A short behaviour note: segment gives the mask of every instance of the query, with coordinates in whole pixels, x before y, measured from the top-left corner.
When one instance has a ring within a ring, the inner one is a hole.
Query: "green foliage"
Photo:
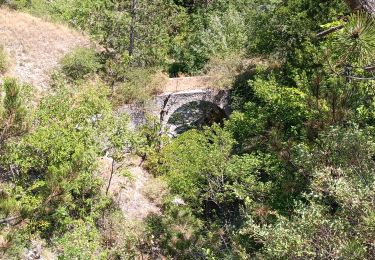
[[[296,217],[291,220],[284,218],[280,218],[278,223],[269,227],[264,227],[259,229],[255,228],[254,232],[258,237],[262,237],[261,241],[267,244],[262,253],[264,257],[299,258],[321,258],[326,259],[330,257],[339,258],[340,256],[339,252],[345,247],[346,232],[345,227],[348,223],[343,223],[339,220],[330,218],[321,207],[313,204],[307,209],[302,209],[296,212]],[[308,241],[315,241],[311,243]]]
[[[281,1],[258,0],[251,3],[252,17],[248,26],[252,41],[250,41],[247,48],[249,53],[256,53],[269,56],[280,63],[279,69],[283,73],[277,74],[278,78],[284,84],[292,86],[295,84],[295,78],[305,73],[309,78],[309,84],[314,83],[314,76],[312,73],[319,65],[323,61],[319,59],[322,54],[319,49],[319,43],[316,39],[315,34],[321,30],[320,25],[328,23],[347,12],[345,2],[340,0],[326,1],[303,0]]]
[[[164,174],[172,193],[180,197],[183,202],[179,207],[172,206],[170,211],[165,212],[168,218],[176,219],[178,215],[184,216],[186,210],[190,211],[189,219],[193,217],[200,221],[206,221],[211,228],[206,229],[191,223],[185,227],[193,230],[188,233],[204,232],[209,241],[204,241],[195,234],[193,240],[189,239],[180,242],[187,243],[181,250],[174,253],[179,254],[189,248],[189,252],[203,248],[214,251],[216,255],[231,255],[236,253],[230,251],[236,246],[232,241],[233,229],[242,223],[247,213],[264,220],[268,219],[270,215],[265,205],[274,202],[272,192],[273,188],[270,180],[275,180],[282,176],[276,159],[265,155],[248,154],[241,156],[232,155],[234,141],[230,134],[216,126],[211,129],[206,129],[202,132],[191,130],[180,136],[162,149],[158,168],[159,174]],[[174,236],[174,227],[168,229],[166,224],[165,229],[158,232],[166,232],[166,236]],[[171,200],[170,205],[176,203],[176,198]],[[168,245],[168,252],[172,247]],[[226,248],[222,248],[225,244]]]
[[[214,238],[207,242],[202,234],[203,230],[203,222],[194,216],[190,208],[182,205],[178,206],[172,204],[172,203],[167,206],[165,213],[165,217],[153,216],[146,220],[147,230],[150,234],[163,250],[163,254],[169,256],[173,256],[184,259],[198,258],[205,254],[204,249],[206,243],[214,242]]]
[[[227,135],[220,135],[216,136],[215,133],[208,130],[203,134],[193,130],[179,137],[179,141],[171,144],[163,149],[165,155],[161,164],[162,167],[168,167],[167,173],[170,186],[173,192],[177,192],[183,196],[183,199],[187,200],[194,205],[200,206],[206,195],[201,195],[199,191],[203,189],[201,185],[207,185],[207,181],[211,176],[213,181],[223,174],[224,166],[216,163],[221,163],[225,164],[226,160],[229,156],[233,140]],[[214,196],[214,192],[210,195]]]
[[[245,104],[243,108],[243,112],[234,112],[226,127],[232,131],[243,149],[248,149],[257,145],[263,146],[264,139],[260,139],[260,135],[269,140],[269,145],[277,145],[282,142],[291,137],[302,137],[305,130],[305,123],[310,116],[310,112],[306,103],[306,94],[298,89],[280,86],[273,80],[259,80],[249,82],[253,94],[252,101]]]
[[[7,1],[7,4],[11,7],[15,9],[21,9],[31,7],[32,3],[32,0],[9,0],[11,1]]]
[[[72,52],[67,54],[60,62],[62,71],[65,75],[73,80],[79,80],[84,79],[84,77],[94,73],[98,71],[101,67],[98,57],[94,50],[86,48],[75,48]]]
[[[252,219],[242,232],[247,232],[251,236],[256,236],[264,245],[260,255],[266,257],[299,258],[324,258],[370,259],[374,252],[374,248],[369,241],[373,239],[375,233],[371,226],[373,222],[374,209],[371,205],[371,199],[374,195],[374,178],[372,172],[374,165],[373,157],[374,151],[373,133],[365,130],[360,130],[356,127],[351,127],[347,129],[340,129],[334,128],[325,134],[317,145],[311,151],[307,151],[302,147],[298,148],[295,160],[311,179],[311,191],[306,197],[307,205],[300,203],[291,219],[279,216],[277,222],[271,225],[256,225]]]
[[[101,239],[102,244],[105,244],[105,248],[107,253],[107,259],[130,259],[139,258],[144,255],[146,250],[140,250],[140,247],[147,248],[154,246],[152,238],[147,236],[145,223],[126,219],[121,211],[112,208],[100,222]]]
[[[79,90],[66,87],[59,88],[53,95],[45,97],[41,102],[36,113],[36,122],[32,131],[24,135],[20,140],[7,142],[4,148],[4,154],[0,161],[0,168],[13,174],[13,183],[6,184],[1,194],[2,198],[0,209],[1,217],[15,216],[27,221],[27,225],[23,226],[26,233],[35,233],[41,232],[43,238],[50,238],[54,236],[62,246],[62,256],[70,258],[84,253],[83,249],[92,248],[85,252],[90,256],[96,250],[101,253],[99,232],[94,225],[86,226],[83,222],[95,223],[100,216],[104,208],[108,206],[108,199],[97,191],[103,186],[101,180],[94,174],[97,167],[97,158],[102,155],[102,150],[111,150],[114,156],[124,151],[129,136],[126,127],[128,121],[124,118],[113,117],[110,103],[107,99],[108,91],[103,87],[81,86]],[[79,244],[70,240],[76,237],[82,238]],[[71,232],[72,226],[77,225],[75,231]]]
[[[361,13],[352,14],[348,19],[350,20],[345,25],[343,30],[337,33],[337,38],[334,44],[334,53],[339,56],[337,63],[345,64],[349,63],[356,66],[366,66],[372,62],[375,58],[375,22],[373,17],[371,17],[365,13]]]
[[[31,87],[27,85],[22,85],[18,83],[15,79],[9,78],[5,78],[3,83],[0,87],[0,154],[1,152],[1,148],[6,140],[12,137],[18,136],[27,130],[31,119],[29,116],[30,108],[30,96],[29,92]]]
[[[173,45],[172,49],[175,62],[170,68],[170,74],[175,75],[182,73],[195,74],[201,72],[208,61],[213,58],[224,58],[234,54],[241,53],[248,38],[246,32],[246,17],[247,5],[238,0],[238,3],[226,3],[213,5],[208,9],[198,10],[186,18],[189,19],[182,24],[179,34],[173,40]]]
[[[59,251],[59,258],[62,259],[108,259],[107,252],[101,247],[100,234],[93,223],[87,222],[77,221],[76,223],[72,224],[71,231],[66,233],[60,238],[55,242],[56,246]]]
[[[100,56],[90,49],[77,49],[61,61],[64,77],[54,74],[54,93],[42,99],[34,115],[30,108],[26,87],[9,78],[4,81],[0,105],[0,173],[6,177],[0,188],[0,221],[24,223],[16,228],[2,228],[11,256],[19,254],[19,248],[30,247],[30,240],[40,236],[55,248],[61,258],[137,258],[146,253],[150,258],[217,259],[372,259],[375,254],[374,169],[374,153],[375,93],[371,65],[374,61],[374,20],[366,14],[359,12],[348,15],[345,1],[281,0],[192,1],[188,0],[164,1],[59,0],[50,2],[36,0],[32,1],[12,1],[15,7],[28,10],[43,8],[52,16],[88,32],[104,48]],[[113,114],[111,104],[140,103],[159,92],[164,82],[163,70],[174,76],[198,74],[206,69],[226,83],[236,86],[232,93],[232,116],[223,125],[188,131],[173,139],[166,138],[157,119],[151,119],[132,134],[127,127],[128,117]],[[123,219],[115,205],[101,192],[103,185],[97,175],[97,159],[105,154],[113,158],[116,165],[125,159],[124,152],[132,150],[146,160],[145,167],[168,185],[149,184],[145,196],[161,207],[161,214],[151,216],[139,225]],[[88,86],[78,84],[96,72],[108,86]],[[318,32],[333,26],[343,26],[319,38]]]
[[[89,0],[83,1],[61,0],[50,2],[43,0],[32,0],[25,4],[18,4],[33,13],[46,15],[55,19],[67,22],[90,33],[97,43],[103,46],[106,59],[115,59],[120,64],[124,62],[133,67],[164,67],[174,76],[180,73],[193,74],[201,72],[208,61],[213,57],[223,57],[243,51],[248,39],[247,26],[249,6],[246,1],[242,0],[229,3],[225,1],[214,1],[207,6],[203,4],[190,4],[160,0],[156,1],[144,0],[115,2],[106,0]]]
[[[149,66],[157,66],[161,65],[165,62],[167,57],[169,44],[168,37],[169,29],[173,26],[175,13],[171,8],[172,4],[167,1],[158,0],[158,1],[141,0],[136,2],[137,6],[133,9],[132,1],[126,1],[116,2],[104,0],[72,1],[59,0],[53,3],[53,12],[73,25],[88,31],[98,43],[106,49],[106,54],[111,57],[116,57],[122,59],[134,66],[142,67]],[[136,38],[132,45],[131,32]]]
[[[95,114],[109,112],[109,104],[103,101],[103,96],[93,89],[86,89],[85,93],[78,94],[73,98],[68,98],[66,90],[62,90],[56,95],[42,101],[37,117],[39,124],[36,130],[24,136],[19,142],[7,144],[7,156],[3,158],[5,165],[16,165],[19,174],[18,183],[20,190],[24,195],[17,200],[21,208],[21,215],[27,218],[36,214],[43,218],[46,210],[50,207],[58,207],[58,211],[47,214],[52,222],[58,223],[64,226],[64,219],[56,213],[62,211],[66,211],[66,217],[70,219],[69,212],[76,209],[81,211],[77,214],[82,216],[91,210],[92,199],[89,195],[99,184],[91,174],[95,167],[96,154],[99,152],[95,142],[96,130],[100,130],[100,125],[97,126],[88,120]],[[74,205],[74,197],[80,194],[87,194],[88,198]],[[59,201],[65,201],[65,206],[59,207]],[[92,186],[86,185],[87,180]],[[74,183],[68,180],[76,180]],[[41,220],[44,224],[45,219]],[[14,194],[10,197],[18,195]]]
[[[302,0],[289,1],[257,1],[252,3],[250,32],[254,39],[248,45],[248,50],[276,58],[265,63],[267,68],[258,67],[252,71],[253,75],[243,75],[251,80],[241,86],[245,90],[236,92],[233,99],[243,101],[236,104],[240,110],[234,112],[222,131],[215,127],[199,132],[195,130],[181,135],[163,148],[157,160],[149,158],[156,165],[152,168],[166,179],[173,195],[183,200],[181,205],[167,206],[164,213],[167,218],[175,218],[187,209],[204,224],[203,228],[186,221],[193,234],[193,240],[182,240],[185,246],[167,243],[160,234],[160,240],[168,255],[192,258],[199,254],[209,258],[269,258],[370,259],[374,252],[370,241],[373,237],[373,207],[369,205],[373,194],[373,158],[372,127],[362,131],[372,119],[373,83],[353,81],[357,73],[372,78],[372,73],[358,67],[372,63],[372,19],[363,14],[352,14],[344,25],[344,29],[336,32],[320,42],[316,41],[315,34],[321,30],[319,25],[329,23],[346,10],[342,1],[325,2]],[[210,57],[199,37],[188,43],[197,42],[191,59],[186,56],[181,60],[194,64],[204,64]],[[155,225],[163,228],[158,231],[170,239],[175,235],[173,224],[166,225],[161,221]],[[361,127],[347,127],[354,122],[361,122]],[[198,27],[203,18],[198,18],[195,23]],[[354,31],[360,31],[357,38],[353,37]],[[210,28],[216,35],[220,35],[217,30]],[[337,127],[327,131],[333,123]],[[203,235],[207,243],[198,236]],[[222,48],[218,53],[225,53]],[[193,70],[194,65],[186,70]]]
[[[0,73],[5,73],[8,68],[8,57],[6,52],[5,51],[4,47],[1,44],[0,47]]]

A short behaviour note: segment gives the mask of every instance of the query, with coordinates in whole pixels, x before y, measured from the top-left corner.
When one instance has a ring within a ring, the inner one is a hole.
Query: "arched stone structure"
[[[133,129],[147,122],[146,115],[150,114],[159,119],[163,131],[167,132],[173,135],[175,134],[174,130],[176,129],[171,123],[169,126],[168,122],[173,114],[178,110],[181,114],[181,110],[184,110],[184,105],[195,102],[208,102],[213,104],[224,111],[226,117],[229,117],[231,111],[229,101],[230,97],[229,94],[229,90],[224,90],[197,88],[198,89],[176,92],[167,92],[154,97],[153,99],[143,104],[139,104],[125,105],[118,109],[118,113],[127,113],[130,117],[130,123],[129,127]]]
[[[226,116],[230,116],[229,97],[229,90],[202,89],[193,90],[180,92],[170,93],[164,93],[155,97],[154,102],[154,110],[153,115],[160,117],[160,122],[164,130],[168,127],[168,122],[172,115],[180,108],[185,105],[189,103],[202,101],[209,102],[214,104],[220,108],[225,112]]]
[[[215,104],[211,102],[205,101],[193,101],[183,105],[170,115],[168,120],[166,124],[168,132],[173,135],[182,133],[190,129],[196,128],[200,129],[204,126],[210,126],[215,123],[222,124],[225,118],[228,118],[228,114],[221,108]]]

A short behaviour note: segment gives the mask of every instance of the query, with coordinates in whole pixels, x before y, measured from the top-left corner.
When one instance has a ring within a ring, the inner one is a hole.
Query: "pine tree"
[[[22,95],[22,85],[18,84],[16,80],[11,78],[6,78],[2,86],[5,94],[1,104],[0,101],[0,146],[8,139],[12,136],[20,134],[26,127],[26,109]]]

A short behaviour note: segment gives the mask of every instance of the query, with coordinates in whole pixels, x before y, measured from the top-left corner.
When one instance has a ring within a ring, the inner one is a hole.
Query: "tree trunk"
[[[357,11],[359,10],[364,11],[370,14],[371,15],[375,15],[375,0],[345,0],[346,2],[352,10],[353,11]]]
[[[130,27],[129,44],[129,48],[128,53],[130,57],[132,56],[134,51],[135,33],[135,27],[137,11],[137,0],[132,0],[131,13],[131,23]]]
[[[345,0],[345,1],[352,11],[352,12],[361,11],[367,12],[369,14],[375,17],[375,0]],[[316,35],[319,39],[325,36],[343,28],[343,25],[339,25],[328,29],[324,31],[320,32]]]

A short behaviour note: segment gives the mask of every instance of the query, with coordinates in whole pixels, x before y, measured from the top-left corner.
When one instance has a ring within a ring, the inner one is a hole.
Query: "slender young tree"
[[[131,7],[130,15],[131,15],[130,33],[129,38],[129,57],[131,57],[132,56],[134,51],[135,33],[135,26],[137,15],[137,7],[138,1],[136,0],[132,0]]]

